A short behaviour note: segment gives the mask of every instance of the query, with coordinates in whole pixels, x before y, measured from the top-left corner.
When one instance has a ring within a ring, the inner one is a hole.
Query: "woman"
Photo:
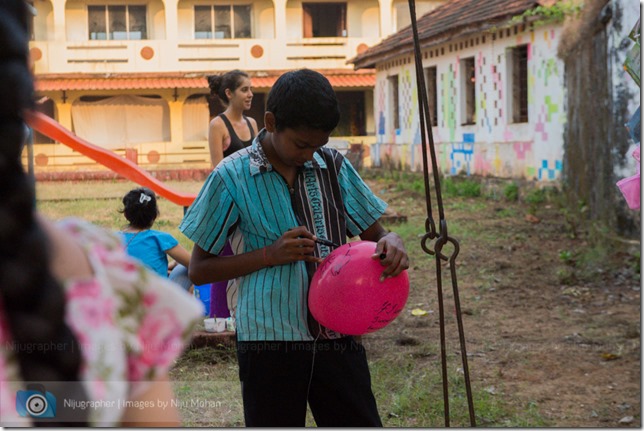
[[[249,146],[254,138],[258,129],[257,122],[252,118],[244,116],[243,112],[250,109],[253,96],[250,77],[244,71],[234,70],[221,75],[211,75],[208,79],[211,95],[217,98],[226,108],[224,112],[211,120],[208,137],[212,165],[216,168],[223,158],[228,156],[241,149]],[[236,304],[236,287],[234,283],[228,288],[228,280],[211,284],[211,317],[229,317]],[[222,256],[232,255],[233,251],[229,242],[222,252]]]
[[[250,109],[253,96],[250,77],[244,72],[239,70],[234,70],[221,75],[211,75],[208,79],[211,95],[216,96],[226,108],[224,112],[211,120],[208,137],[210,153],[213,168],[217,166],[222,159],[239,150],[250,145],[257,132],[257,122],[252,118],[244,116],[243,112]]]
[[[174,359],[180,354],[192,327],[200,317],[202,305],[169,282],[157,276],[128,256],[117,236],[88,223],[70,219],[57,223],[49,222],[36,211],[33,184],[21,165],[21,155],[26,129],[22,115],[25,109],[33,108],[33,84],[28,65],[28,14],[25,0],[1,0],[0,6],[0,103],[0,239],[0,426],[40,426],[178,426],[180,422],[177,410],[170,402],[174,396],[166,375]]]

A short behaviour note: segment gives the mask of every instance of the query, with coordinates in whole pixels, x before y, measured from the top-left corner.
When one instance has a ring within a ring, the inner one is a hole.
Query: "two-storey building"
[[[31,0],[35,13],[30,47],[39,98],[39,109],[82,138],[123,155],[147,169],[209,168],[207,133],[209,119],[223,109],[208,98],[207,76],[241,68],[251,75],[255,96],[250,114],[262,126],[266,95],[277,78],[285,70],[307,67],[320,71],[327,76],[337,92],[343,115],[334,138],[350,142],[369,144],[375,139],[373,104],[374,70],[354,71],[347,61],[409,23],[408,3],[403,0],[347,0],[343,1],[259,0]],[[98,168],[94,162],[36,133],[34,151],[37,172]],[[428,12],[445,1],[427,0],[419,2],[419,13]]]

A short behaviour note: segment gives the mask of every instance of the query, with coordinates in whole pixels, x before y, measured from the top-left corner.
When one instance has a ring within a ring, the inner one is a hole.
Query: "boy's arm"
[[[212,254],[204,250],[195,244],[192,251],[189,268],[189,279],[196,285],[201,285],[230,279],[245,275],[269,266],[264,263],[263,252],[264,249],[259,249],[243,254],[223,257]]]
[[[404,270],[409,269],[409,260],[402,238],[396,233],[385,230],[377,220],[368,228],[360,234],[360,239],[376,242],[377,244],[376,250],[372,258],[380,260],[381,265],[386,267],[381,276],[381,281],[388,277],[393,277],[399,274]],[[383,258],[380,257],[384,254]]]
[[[245,253],[229,256],[218,256],[210,253],[195,244],[189,266],[189,277],[194,284],[198,285],[237,278],[268,267],[286,264],[298,261],[314,262],[320,263],[323,259],[313,256],[315,245],[315,236],[307,230],[303,225],[285,232],[277,241],[268,246]]]

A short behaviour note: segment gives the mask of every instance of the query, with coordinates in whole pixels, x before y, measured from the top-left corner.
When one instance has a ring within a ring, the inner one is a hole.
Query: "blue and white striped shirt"
[[[214,254],[220,253],[230,235],[237,229],[243,239],[235,253],[249,252],[273,244],[283,233],[303,223],[315,235],[343,245],[348,237],[357,236],[379,219],[387,205],[371,191],[348,161],[335,150],[323,147],[314,154],[314,160],[306,163],[298,172],[294,186],[291,190],[281,175],[273,170],[260,144],[265,133],[264,129],[255,139],[252,145],[224,159],[210,175],[179,227],[182,232],[204,250]],[[295,262],[263,269],[239,278],[239,288],[236,317],[238,341],[300,341],[313,339],[307,302],[309,283],[317,265]],[[325,257],[331,251],[328,247],[317,244],[315,255]],[[319,325],[324,336],[332,338],[341,336]]]

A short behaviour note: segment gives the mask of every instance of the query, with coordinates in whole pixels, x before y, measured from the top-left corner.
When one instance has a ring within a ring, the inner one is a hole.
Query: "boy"
[[[307,400],[318,426],[382,426],[372,391],[365,351],[354,339],[323,327],[310,316],[307,306],[309,284],[316,267],[332,250],[313,241],[318,237],[340,244],[346,243],[347,235],[377,242],[374,260],[384,253],[382,277],[395,276],[410,266],[401,238],[396,234],[386,232],[378,221],[387,205],[372,193],[348,161],[335,150],[324,147],[339,120],[339,108],[335,93],[325,76],[313,71],[304,69],[285,73],[276,81],[268,96],[265,126],[251,145],[225,159],[211,174],[180,225],[180,230],[195,242],[189,270],[195,285],[239,277],[237,320],[237,351],[246,426],[305,426]],[[243,238],[233,257],[218,256],[228,237],[237,228]]]

